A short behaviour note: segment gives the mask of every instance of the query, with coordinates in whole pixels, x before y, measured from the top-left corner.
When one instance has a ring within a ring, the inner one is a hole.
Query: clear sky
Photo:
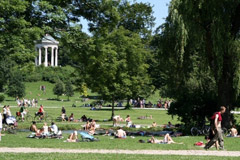
[[[166,18],[168,14],[168,4],[169,4],[171,0],[136,0],[136,2],[150,3],[151,5],[152,7],[153,5],[154,17],[156,18],[155,23],[155,28],[154,26],[153,31],[159,26],[166,21],[165,20],[164,18]],[[81,21],[83,25],[83,31],[87,33],[89,33],[87,29],[88,29],[87,22],[86,20],[82,19],[81,20]],[[130,0],[128,1],[132,2],[135,0]]]
[[[169,4],[171,0],[136,0],[136,2],[150,3],[153,7],[154,14],[153,14],[156,19],[155,22],[155,26],[153,30],[154,30],[163,23],[165,22],[165,18],[167,17],[168,13],[168,4]]]

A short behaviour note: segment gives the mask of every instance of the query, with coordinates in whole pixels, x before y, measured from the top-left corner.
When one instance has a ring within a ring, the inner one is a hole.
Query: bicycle
[[[192,136],[205,135],[209,135],[210,127],[209,125],[203,125],[201,128],[197,127],[193,127],[191,128],[191,132]]]
[[[53,118],[50,116],[49,116],[47,112],[45,112],[43,113],[43,117],[42,119],[40,114],[38,114],[38,112],[35,113],[34,121],[38,121],[43,122],[41,121],[48,122],[53,122]]]
[[[19,123],[21,121],[22,123],[25,119],[27,122],[32,122],[34,118],[32,118],[34,117],[30,115],[28,111],[24,117],[24,120],[22,120],[22,117],[20,112],[16,112],[16,118]]]

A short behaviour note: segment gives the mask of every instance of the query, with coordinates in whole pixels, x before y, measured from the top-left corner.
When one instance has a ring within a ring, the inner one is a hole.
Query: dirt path
[[[0,154],[1,152],[6,153],[6,152],[15,153],[91,153],[110,154],[137,154],[156,155],[193,155],[198,156],[196,155],[207,156],[223,156],[236,157],[240,157],[240,151],[215,151],[195,150],[109,150],[101,149],[103,150],[93,149],[67,149],[47,148],[13,148],[1,147],[0,150]]]

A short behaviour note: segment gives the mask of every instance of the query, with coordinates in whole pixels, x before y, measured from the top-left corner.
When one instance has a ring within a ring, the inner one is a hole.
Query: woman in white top
[[[6,109],[6,111],[7,117],[13,116],[12,115],[10,109],[10,108],[9,104]]]
[[[44,123],[43,130],[43,135],[48,135],[49,134],[48,129],[47,123]]]

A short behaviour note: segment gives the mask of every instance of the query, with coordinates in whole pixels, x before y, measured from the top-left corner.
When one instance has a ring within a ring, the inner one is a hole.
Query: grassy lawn
[[[131,120],[136,124],[140,124],[146,126],[150,126],[154,120],[158,125],[167,124],[168,121],[170,121],[174,124],[178,123],[177,118],[172,119],[172,117],[167,114],[166,115],[167,111],[163,110],[128,110],[116,109],[115,114],[117,115],[121,115],[124,119],[127,115],[131,115]],[[96,123],[99,124],[101,128],[111,127],[112,125],[112,121],[103,121],[109,119],[111,115],[111,108],[107,109],[97,110],[93,111],[89,109],[91,108],[85,107],[73,107],[67,106],[69,107],[65,107],[68,117],[71,113],[75,113],[74,114],[75,119],[80,119],[82,115],[86,114],[86,116],[100,121]],[[57,108],[45,108],[45,111],[55,119],[60,116],[61,112],[61,107]],[[72,129],[79,129],[81,125],[85,123],[83,122],[56,122],[59,127],[66,125],[71,126],[72,126]],[[19,128],[29,128],[30,122],[19,122]],[[29,112],[30,115],[34,116],[34,113],[38,111],[38,108],[28,108]],[[146,116],[147,114],[147,116],[152,115],[153,119],[145,119],[143,120],[137,118],[140,116]],[[19,109],[20,108],[14,107],[10,109],[14,115]],[[125,122],[121,122],[120,124],[125,126]],[[71,127],[66,127],[71,130]],[[42,123],[41,123],[37,125],[42,125]]]
[[[123,160],[134,159],[146,159],[157,160],[161,159],[176,160],[176,159],[181,160],[203,160],[207,159],[216,160],[220,159],[223,160],[236,160],[240,158],[238,157],[228,157],[202,156],[194,156],[166,155],[137,155],[117,154],[86,154],[88,153],[80,154],[76,154],[70,153],[72,154],[64,153],[57,153],[51,154],[53,153],[48,154],[34,153],[28,154],[24,153],[18,154],[20,153],[1,153],[0,155],[0,159],[9,160],[13,160],[20,159],[27,160],[38,159],[45,160],[54,159],[58,160],[75,159],[84,160],[88,159],[95,160],[120,160],[125,159]]]
[[[37,112],[40,104],[43,104],[47,113],[52,116],[54,120],[61,115],[61,108],[63,105],[66,109],[68,117],[71,113],[75,113],[74,114],[75,119],[80,119],[83,114],[87,115],[85,116],[101,121],[96,123],[100,124],[102,128],[111,127],[112,122],[108,121],[103,122],[103,120],[108,120],[111,116],[111,107],[106,109],[91,111],[89,107],[83,107],[82,108],[83,104],[90,103],[97,100],[96,98],[97,94],[89,92],[92,98],[85,102],[82,102],[82,99],[79,93],[76,92],[73,97],[70,97],[70,101],[67,101],[68,98],[65,96],[60,96],[60,101],[56,99],[56,95],[54,95],[52,91],[54,84],[47,82],[39,81],[41,82],[29,82],[25,83],[26,89],[26,94],[25,98],[28,99],[38,98],[38,108],[33,107],[28,108],[30,115],[34,116],[34,113]],[[135,109],[131,110],[123,110],[122,111],[123,107],[115,110],[115,115],[121,115],[124,119],[128,115],[130,115],[133,123],[137,124],[148,125],[150,126],[154,120],[158,125],[167,124],[169,120],[174,124],[179,123],[176,117],[172,118],[171,116],[167,115],[167,111],[159,110],[139,110]],[[5,95],[6,96],[5,101],[0,106],[7,105],[14,106],[10,108],[13,116],[19,109],[14,98],[9,97]],[[62,129],[79,129],[83,123],[75,123],[57,122],[57,125]],[[147,102],[150,101],[155,104],[160,97],[158,92],[155,93],[146,100]],[[19,128],[29,128],[30,122],[19,122]],[[144,116],[149,116],[152,115],[153,119],[149,119],[141,120],[137,117]],[[41,91],[39,87],[43,85],[46,86],[46,92]],[[72,107],[72,104],[74,104],[78,107]],[[40,128],[43,124],[38,124]],[[122,122],[122,126],[126,123]]]
[[[173,140],[177,142],[183,142],[183,144],[159,144],[141,143],[137,142],[141,139],[146,141],[151,137],[145,136],[137,136],[133,138],[129,136],[125,139],[115,139],[111,136],[94,136],[99,138],[101,140],[97,142],[88,142],[68,143],[63,141],[67,139],[68,134],[64,134],[64,139],[44,139],[26,138],[31,132],[18,132],[16,135],[12,134],[7,134],[2,137],[1,147],[20,147],[43,148],[54,148],[77,149],[81,148],[84,149],[116,149],[139,150],[203,150],[203,148],[194,146],[193,143],[200,141],[204,141],[204,137],[201,136],[197,137],[188,136],[180,137],[173,137]],[[224,140],[225,144],[224,144],[226,151],[240,151],[240,138],[229,138],[225,137]],[[155,137],[158,139],[163,139],[163,137]],[[211,148],[211,150],[215,150],[215,148]]]
[[[97,136],[101,141],[97,142],[64,143],[68,134],[64,134],[64,139],[34,139],[26,138],[31,132],[17,132],[17,135],[10,134],[6,134],[2,138],[0,145],[2,147],[21,147],[44,148],[53,148],[76,149],[82,148],[85,149],[117,149],[140,150],[203,150],[202,148],[192,145],[196,142],[205,140],[202,136],[196,137],[189,136],[179,137],[173,137],[173,140],[177,142],[183,142],[183,144],[157,144],[139,143],[140,138],[146,141],[151,137],[144,136],[128,137],[125,139],[113,139],[113,137],[105,136]],[[45,108],[45,111],[55,119],[61,115],[61,107],[65,106],[68,117],[72,113],[74,113],[76,119],[80,119],[81,116],[85,114],[86,116],[99,121],[96,123],[100,125],[101,128],[112,128],[112,121],[104,121],[109,119],[111,115],[111,107],[100,110],[91,111],[89,107],[81,107],[85,103],[91,103],[97,99],[91,99],[86,102],[82,102],[82,99],[77,92],[68,102],[66,96],[60,96],[61,101],[55,100],[56,96],[52,92],[53,84],[46,82],[33,82],[31,83],[26,83],[27,91],[26,99],[38,98],[39,102],[38,105],[43,104]],[[49,154],[33,153],[27,154],[23,153],[19,154],[9,153],[0,153],[0,159],[44,159],[120,159],[194,159],[206,159],[205,156],[181,156],[147,155],[136,155],[114,154],[63,154],[59,153]],[[167,114],[167,111],[163,110],[139,109],[125,110],[121,108],[117,108],[115,111],[115,115],[120,115],[124,118],[129,114],[134,124],[139,124],[143,126],[150,126],[155,121],[159,125],[167,124],[168,120],[175,124],[180,123],[176,117],[173,117]],[[239,147],[240,145],[240,139],[236,138],[225,138],[225,147],[227,151],[240,151]],[[83,122],[55,122],[61,130],[82,129]],[[19,109],[14,99],[6,96],[6,100],[0,105],[10,105],[13,116]],[[31,122],[24,121],[18,123],[20,129],[29,129]],[[146,100],[155,103],[160,97],[157,92]],[[29,107],[28,110],[30,115],[34,116],[34,113],[38,111],[38,108]],[[141,116],[149,116],[152,115],[153,119],[145,119],[143,120],[137,118]],[[40,85],[46,85],[46,93],[44,93],[39,89]],[[233,157],[221,157],[221,159],[238,159]],[[37,123],[38,128],[42,127],[44,123]],[[207,157],[209,159],[219,159],[219,157]],[[98,95],[89,92],[93,98]],[[154,130],[162,130],[162,127],[158,127]],[[78,107],[72,107],[73,102]],[[158,139],[162,139],[164,137],[155,137]],[[121,126],[125,124],[125,122],[121,122]],[[143,130],[147,128],[142,128],[138,130]],[[236,117],[240,120],[240,116]]]

